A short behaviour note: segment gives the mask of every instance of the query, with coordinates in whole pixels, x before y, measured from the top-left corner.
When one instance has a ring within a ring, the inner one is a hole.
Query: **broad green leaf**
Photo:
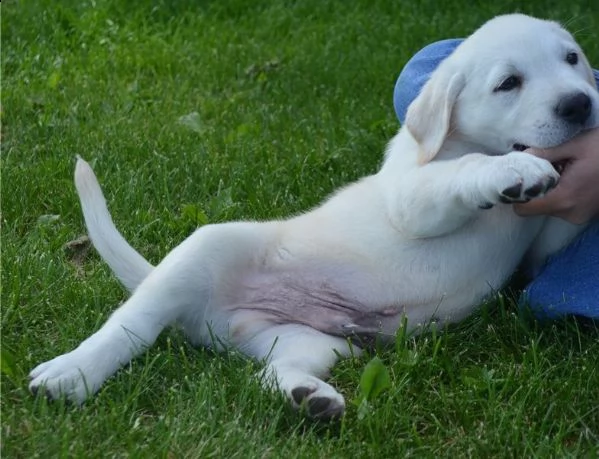
[[[194,204],[187,204],[182,207],[181,213],[184,220],[188,221],[197,226],[201,226],[208,223],[208,218],[206,214]]]
[[[384,390],[391,386],[389,373],[383,362],[378,357],[374,357],[366,366],[362,374],[360,382],[360,387],[363,399],[370,401],[374,399]]]

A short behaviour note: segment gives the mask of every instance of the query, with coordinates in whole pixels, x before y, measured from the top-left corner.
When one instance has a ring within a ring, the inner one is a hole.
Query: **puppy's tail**
[[[109,266],[116,276],[129,291],[133,291],[153,270],[153,266],[126,241],[115,226],[108,210],[101,188],[93,171],[87,162],[77,155],[77,160],[75,172],[75,182],[82,208],[85,221],[90,238],[94,246],[104,260]]]

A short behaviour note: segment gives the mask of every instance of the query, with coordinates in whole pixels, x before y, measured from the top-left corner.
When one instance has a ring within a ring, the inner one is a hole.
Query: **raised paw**
[[[542,196],[557,185],[559,179],[552,176],[545,176],[535,183],[526,188],[524,186],[524,181],[518,183],[504,189],[500,192],[499,200],[504,203],[508,203],[527,202],[534,198]]]
[[[492,207],[496,203],[520,203],[527,202],[534,198],[541,197],[557,185],[560,177],[558,173],[548,161],[525,152],[514,152],[498,157],[487,172],[479,177],[480,186],[483,191],[483,202],[479,207],[484,209]]]

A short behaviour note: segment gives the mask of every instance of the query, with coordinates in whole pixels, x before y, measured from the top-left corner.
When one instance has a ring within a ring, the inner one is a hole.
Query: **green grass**
[[[2,13],[2,457],[351,457],[506,457],[597,456],[599,440],[599,331],[569,321],[543,325],[521,317],[507,292],[465,322],[443,333],[398,340],[395,347],[377,353],[389,370],[392,387],[375,399],[365,418],[351,402],[344,421],[319,425],[292,411],[278,395],[262,392],[254,377],[260,363],[246,361],[234,352],[222,355],[191,347],[177,330],[164,333],[154,347],[107,382],[97,396],[79,408],[30,396],[25,375],[36,364],[73,348],[100,325],[127,295],[93,252],[78,267],[65,253],[62,245],[86,233],[71,178],[76,153],[92,161],[105,190],[116,223],[133,245],[155,263],[200,223],[273,218],[296,213],[313,206],[334,189],[378,168],[386,141],[397,129],[391,101],[394,80],[405,61],[422,46],[437,39],[466,35],[492,15],[518,10],[568,23],[594,64],[599,66],[599,7],[588,1],[469,2],[440,2],[279,0],[171,1],[11,1],[4,2]],[[358,399],[360,378],[368,356],[342,362],[334,370],[333,381],[349,401]]]

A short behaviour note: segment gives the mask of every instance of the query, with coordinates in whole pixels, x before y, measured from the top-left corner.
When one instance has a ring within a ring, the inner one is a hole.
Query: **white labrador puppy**
[[[30,387],[34,392],[43,387],[48,395],[82,402],[120,367],[145,350],[168,324],[179,323],[193,344],[231,346],[266,363],[261,375],[266,386],[281,389],[295,406],[303,405],[312,417],[335,417],[344,411],[344,398],[324,380],[337,358],[359,353],[361,342],[375,336],[392,339],[405,316],[410,330],[430,321],[445,323],[461,320],[490,293],[500,288],[528,252],[536,264],[569,241],[580,229],[545,217],[519,218],[510,204],[540,197],[557,183],[559,175],[550,162],[521,151],[528,146],[548,148],[566,141],[599,121],[599,97],[590,66],[572,36],[557,24],[521,15],[506,15],[489,21],[458,47],[455,52],[440,65],[408,111],[406,125],[390,142],[380,171],[340,190],[313,211],[284,221],[244,222],[202,226],[154,268],[128,244],[112,223],[100,187],[89,165],[79,158],[74,176],[89,233],[98,252],[132,294],[98,331],[72,351],[40,365],[32,371]]]

